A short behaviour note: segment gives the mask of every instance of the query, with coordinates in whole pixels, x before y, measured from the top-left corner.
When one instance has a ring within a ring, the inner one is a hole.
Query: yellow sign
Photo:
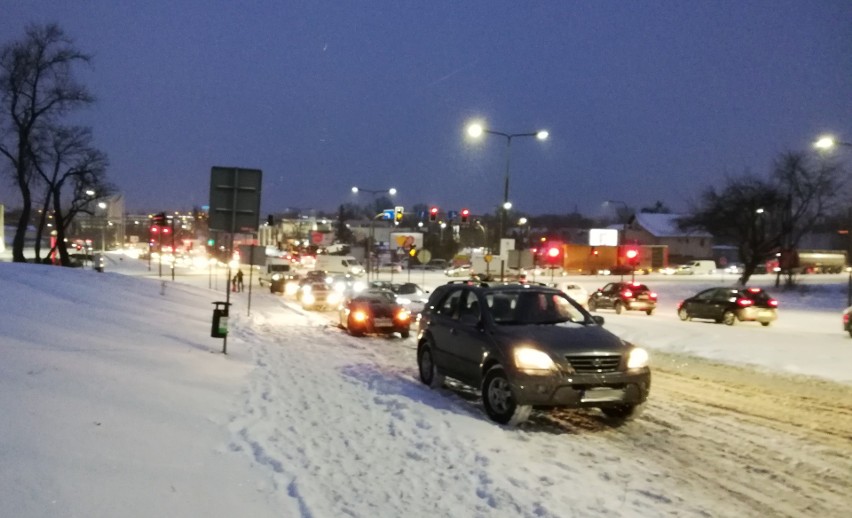
[[[492,261],[493,257],[491,254],[488,254],[484,256],[484,259],[486,263],[490,263]]]

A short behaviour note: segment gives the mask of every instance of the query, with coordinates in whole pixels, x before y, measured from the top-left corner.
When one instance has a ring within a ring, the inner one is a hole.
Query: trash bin
[[[222,301],[216,301],[211,303],[215,305],[213,313],[211,336],[217,338],[223,338],[227,336],[228,330],[228,307],[230,303]]]

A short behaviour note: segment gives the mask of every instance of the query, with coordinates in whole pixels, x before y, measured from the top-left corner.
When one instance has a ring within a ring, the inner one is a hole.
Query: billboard
[[[618,238],[619,231],[615,229],[589,229],[589,246],[619,246],[619,236]]]

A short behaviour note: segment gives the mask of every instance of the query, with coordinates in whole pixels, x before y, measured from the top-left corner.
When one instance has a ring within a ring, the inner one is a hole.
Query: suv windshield
[[[591,321],[583,310],[561,293],[531,290],[520,291],[505,291],[486,293],[485,298],[495,323],[502,325],[554,324],[563,322],[590,323]]]

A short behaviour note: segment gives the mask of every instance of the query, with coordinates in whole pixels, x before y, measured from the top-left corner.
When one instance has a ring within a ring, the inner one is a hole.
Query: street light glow
[[[509,210],[512,208],[512,203],[508,201],[507,201],[502,204],[503,209],[504,209],[508,211]]]
[[[549,136],[549,132],[545,130],[541,130],[536,133],[536,138],[540,140],[547,140]]]
[[[468,126],[467,132],[470,137],[476,138],[480,137],[483,133],[484,129],[482,125],[478,123],[473,123]]]
[[[394,188],[390,188],[388,191],[388,193],[392,196],[397,194],[397,190]]]
[[[833,148],[836,144],[834,138],[830,136],[822,136],[814,143],[814,147],[825,150]]]
[[[353,186],[351,189],[351,190],[353,193],[357,193],[359,192],[359,188],[357,186]]]

